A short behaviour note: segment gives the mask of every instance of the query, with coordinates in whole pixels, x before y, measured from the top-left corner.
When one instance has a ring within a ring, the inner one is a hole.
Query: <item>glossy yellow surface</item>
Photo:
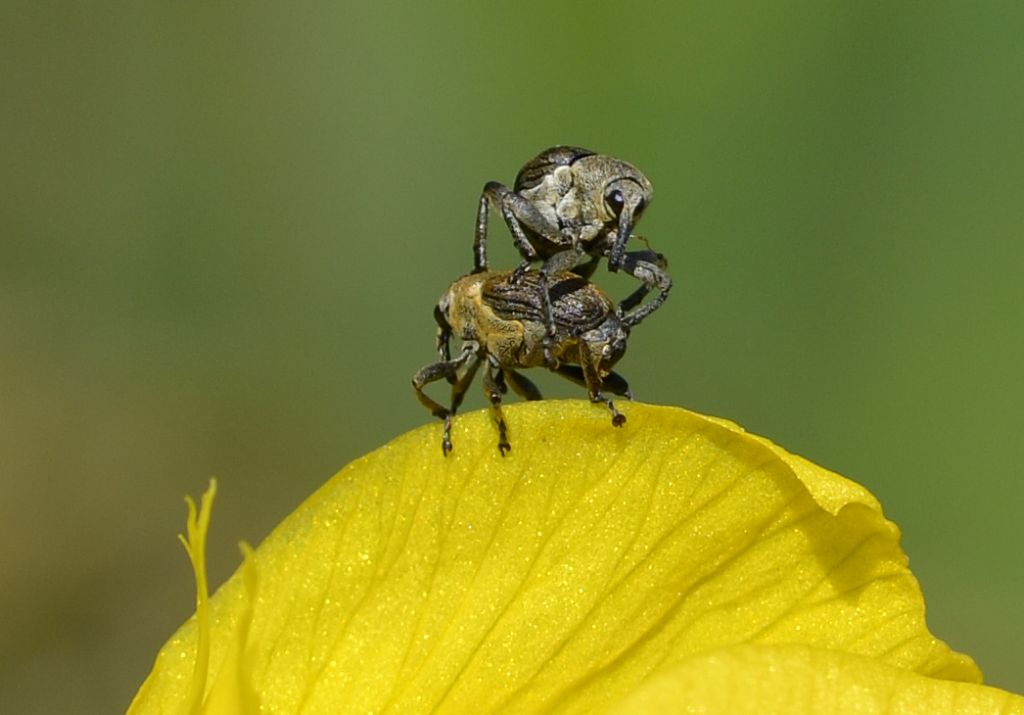
[[[347,466],[283,521],[209,603],[208,674],[195,674],[198,629],[193,618],[164,646],[129,713],[244,712],[258,701],[265,712],[540,713],[663,712],[666,704],[706,703],[706,712],[756,712],[764,697],[783,712],[897,712],[890,704],[908,701],[928,708],[900,712],[955,712],[942,703],[1006,704],[1008,712],[1020,712],[1022,699],[978,685],[982,676],[970,658],[952,651],[926,629],[922,596],[899,545],[899,531],[864,488],[726,422],[675,408],[627,403],[625,428],[613,428],[605,409],[578,400],[511,405],[506,411],[513,451],[502,459],[486,411],[456,418],[451,457],[441,457],[439,424],[416,429]],[[197,676],[212,695],[202,710],[188,704]],[[824,703],[853,703],[855,709],[818,709]]]

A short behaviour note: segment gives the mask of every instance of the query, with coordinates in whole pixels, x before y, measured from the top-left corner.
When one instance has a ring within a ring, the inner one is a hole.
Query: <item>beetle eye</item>
[[[616,189],[607,193],[605,197],[606,204],[617,217],[621,212],[624,205],[624,198],[621,191]]]

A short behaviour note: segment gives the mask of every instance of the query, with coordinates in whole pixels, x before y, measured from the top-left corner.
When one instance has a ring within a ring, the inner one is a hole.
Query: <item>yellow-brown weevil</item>
[[[535,271],[514,278],[514,271],[473,273],[454,282],[442,296],[434,312],[438,324],[437,349],[441,359],[418,370],[412,380],[417,398],[434,416],[444,421],[442,449],[446,456],[451,450],[451,421],[479,367],[484,364],[483,388],[490,402],[499,433],[498,447],[503,456],[511,449],[500,405],[508,387],[527,400],[541,399],[540,390],[517,370],[542,366],[586,388],[591,402],[607,404],[614,426],[622,426],[626,420],[602,390],[632,399],[626,380],[610,369],[624,354],[630,329],[638,321],[623,312],[641,299],[646,290],[641,288],[617,306],[600,288],[574,273],[566,272],[549,275],[547,286],[555,331],[549,342],[544,317],[540,275]],[[452,385],[450,407],[444,407],[423,392],[425,385],[444,378]],[[461,350],[452,359],[449,343],[452,336],[461,339]]]

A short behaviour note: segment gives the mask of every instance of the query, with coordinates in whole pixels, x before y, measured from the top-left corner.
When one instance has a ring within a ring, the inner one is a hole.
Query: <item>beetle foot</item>
[[[451,429],[451,414],[449,413],[444,416],[444,427],[442,441],[442,450],[444,457],[447,457],[453,448],[450,435]]]

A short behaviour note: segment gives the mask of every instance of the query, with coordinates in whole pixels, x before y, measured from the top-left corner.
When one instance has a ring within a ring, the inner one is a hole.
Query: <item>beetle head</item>
[[[625,252],[625,246],[632,233],[633,227],[650,201],[652,194],[649,182],[642,183],[631,176],[612,180],[605,185],[603,198],[605,210],[610,219],[606,222],[610,229],[614,226],[615,230],[608,253],[609,269],[614,272],[619,269]]]
[[[619,324],[608,338],[608,342],[603,346],[600,364],[601,369],[608,372],[623,356],[626,350],[629,333],[629,327],[623,324]]]

